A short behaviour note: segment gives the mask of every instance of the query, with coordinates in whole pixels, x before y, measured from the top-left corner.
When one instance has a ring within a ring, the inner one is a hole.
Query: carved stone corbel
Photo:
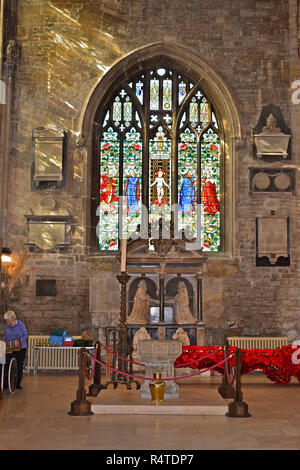
[[[80,134],[80,135],[76,141],[76,144],[77,148],[87,148],[88,142],[87,136],[84,134]]]
[[[235,146],[237,150],[238,150],[242,149],[246,147],[247,140],[247,136],[235,136],[231,139],[235,141]]]

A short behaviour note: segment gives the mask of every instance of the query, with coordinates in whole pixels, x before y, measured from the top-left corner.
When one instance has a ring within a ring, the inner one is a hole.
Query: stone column
[[[160,323],[164,322],[164,275],[162,274],[160,274],[159,279],[159,293],[160,297],[159,312],[159,321]]]
[[[1,154],[0,161],[0,211],[1,215],[0,230],[4,246],[7,246],[7,233],[8,215],[10,180],[11,170],[10,172],[12,144],[12,122],[14,118],[15,106],[14,100],[15,94],[15,74],[17,62],[19,55],[19,47],[16,41],[17,29],[18,0],[11,0],[2,3],[2,36],[3,68],[0,63],[1,84],[5,89],[5,96],[0,97],[5,99],[5,104],[0,105],[0,150]]]
[[[5,313],[4,308],[3,296],[2,287],[2,262],[1,258],[2,250],[2,239],[0,235],[0,314]]]
[[[196,296],[197,308],[197,318],[198,322],[202,323],[202,278],[200,274],[197,274],[197,292]]]
[[[177,358],[182,354],[182,344],[180,341],[164,340],[142,340],[138,342],[138,352],[142,361],[145,365],[145,377],[152,378],[155,371],[161,371],[162,375],[162,379],[175,376],[174,363]],[[165,399],[178,398],[179,396],[179,386],[173,381],[166,381]],[[149,387],[150,380],[145,380],[141,387],[141,394],[142,398],[152,399]]]

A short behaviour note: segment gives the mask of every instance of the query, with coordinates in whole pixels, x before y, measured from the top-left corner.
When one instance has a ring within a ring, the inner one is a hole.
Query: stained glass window
[[[222,161],[223,157],[222,140],[222,125],[219,119],[217,109],[205,93],[193,80],[183,73],[163,66],[159,66],[139,72],[120,84],[119,89],[115,89],[108,106],[103,108],[100,127],[99,150],[100,165],[99,184],[100,202],[98,210],[99,222],[99,250],[114,251],[119,250],[119,239],[124,235],[128,237],[144,222],[151,223],[162,217],[170,221],[173,216],[178,223],[179,234],[182,230],[186,238],[197,240],[205,251],[215,252],[222,250],[223,231],[222,208],[224,206],[222,182]]]
[[[99,250],[118,250],[118,235],[119,188],[119,162],[120,146],[117,133],[110,127],[107,132],[104,132],[101,141],[101,154],[100,177],[100,194],[99,217],[99,228],[100,232],[99,241]]]

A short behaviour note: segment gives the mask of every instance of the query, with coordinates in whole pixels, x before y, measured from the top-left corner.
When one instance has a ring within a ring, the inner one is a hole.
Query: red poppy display
[[[295,356],[300,355],[300,347],[296,348],[290,345],[275,349],[241,349],[241,374],[245,374],[255,370],[262,370],[268,379],[277,384],[289,384],[292,377],[296,377],[300,383],[300,360],[295,360]],[[211,367],[224,359],[224,351],[218,346],[209,346],[205,347],[199,346],[183,346],[181,356],[177,358],[174,364],[175,368],[186,367],[186,364],[201,358],[201,361],[193,364],[189,364],[189,367],[200,370]],[[214,369],[223,375],[225,365],[221,364]],[[237,347],[229,347],[229,356],[236,351]],[[229,361],[231,366],[234,367],[235,363],[234,355]],[[206,356],[214,352],[216,352],[206,359],[202,359]]]

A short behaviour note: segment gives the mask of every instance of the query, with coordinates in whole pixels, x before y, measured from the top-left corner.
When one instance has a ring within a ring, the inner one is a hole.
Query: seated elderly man
[[[22,389],[21,383],[23,374],[23,364],[26,356],[27,346],[28,331],[23,321],[17,319],[15,312],[11,310],[4,313],[4,319],[6,323],[4,333],[4,341],[16,339],[20,339],[21,345],[21,349],[12,353],[16,359],[18,369],[16,389]]]

